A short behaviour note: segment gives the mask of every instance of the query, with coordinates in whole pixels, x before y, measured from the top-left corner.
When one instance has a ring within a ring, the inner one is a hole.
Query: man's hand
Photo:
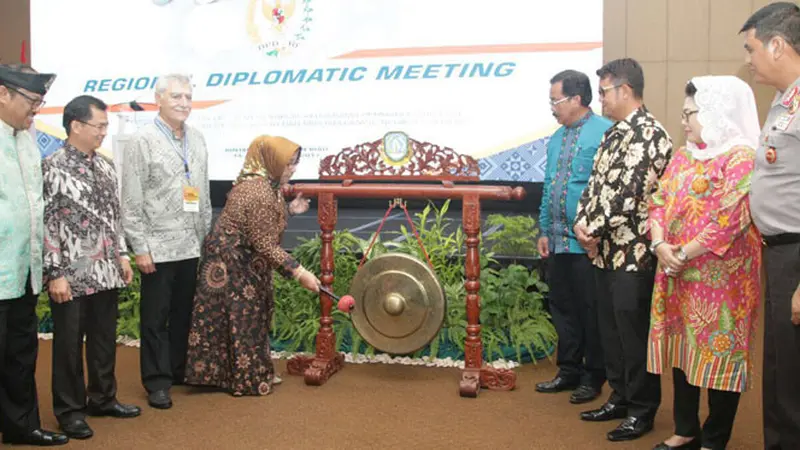
[[[73,299],[69,283],[64,276],[54,280],[51,280],[48,284],[48,292],[51,300],[52,300],[56,303],[64,303],[72,300]]]
[[[119,262],[121,266],[123,279],[126,285],[130,285],[133,279],[133,271],[129,261],[127,258],[120,258]]]
[[[792,306],[791,304],[792,311],[792,315],[791,319],[793,324],[796,326],[800,326],[800,284],[797,289],[796,289],[792,298]]]
[[[577,239],[583,248],[588,252],[592,252],[597,253],[597,246],[599,242],[599,238],[595,238],[591,237],[588,233],[588,229],[585,225],[579,224],[574,227],[574,231]]]
[[[549,255],[549,240],[547,236],[543,236],[538,239],[537,244],[537,248],[539,253],[542,258],[547,258]]]
[[[150,254],[144,254],[140,255],[136,255],[135,260],[137,266],[142,273],[146,274],[150,274],[155,272],[156,270]]]

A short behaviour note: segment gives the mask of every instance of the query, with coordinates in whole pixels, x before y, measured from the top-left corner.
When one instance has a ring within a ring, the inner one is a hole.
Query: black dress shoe
[[[85,420],[79,419],[70,421],[66,421],[59,424],[59,427],[68,437],[76,439],[87,439],[93,437],[93,430],[88,425]]]
[[[608,440],[614,442],[634,440],[639,438],[651,431],[654,425],[653,420],[637,417],[629,416],[615,429],[609,432],[607,435]]]
[[[148,395],[148,403],[151,407],[159,409],[168,409],[172,407],[172,401],[170,397],[169,392],[165,390],[159,390],[153,392]]]
[[[655,446],[652,450],[700,450],[702,447],[701,440],[696,437],[693,440],[679,446],[670,446],[663,442]]]
[[[585,421],[598,422],[625,418],[627,415],[627,408],[624,406],[617,405],[607,402],[598,409],[587,411],[581,413],[581,419]]]
[[[581,385],[571,394],[570,399],[570,403],[577,404],[581,404],[590,402],[597,398],[601,394],[601,389],[595,387],[590,385]]]
[[[103,416],[119,418],[131,418],[139,416],[142,410],[138,407],[133,405],[125,405],[118,402],[106,407],[99,407],[90,405],[87,409],[88,415],[98,417]]]
[[[538,383],[535,388],[537,392],[548,393],[554,393],[561,392],[567,390],[572,390],[578,387],[578,382],[572,382],[560,376],[556,376],[553,380],[544,382]]]
[[[62,434],[46,431],[41,429],[37,429],[23,436],[9,436],[3,434],[2,442],[5,444],[20,445],[43,446],[54,446],[63,445],[69,442],[68,436]]]

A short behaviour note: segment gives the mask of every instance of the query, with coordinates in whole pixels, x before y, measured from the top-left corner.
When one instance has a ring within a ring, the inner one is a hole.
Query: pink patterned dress
[[[659,190],[653,197],[650,207],[650,220],[661,225],[668,243],[686,245],[695,238],[709,252],[688,262],[683,271],[675,277],[668,277],[659,267],[653,293],[648,351],[648,371],[657,374],[668,368],[677,367],[684,371],[690,384],[700,387],[726,391],[742,392],[746,390],[751,369],[751,354],[756,324],[756,312],[760,299],[761,237],[751,221],[749,210],[749,189],[755,154],[751,148],[737,147],[726,153],[705,161],[694,159],[689,151],[683,148],[674,155],[659,184]]]

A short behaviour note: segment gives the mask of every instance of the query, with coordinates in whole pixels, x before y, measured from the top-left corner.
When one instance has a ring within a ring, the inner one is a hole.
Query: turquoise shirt
[[[39,151],[29,131],[15,131],[12,127],[0,120],[0,301],[18,298],[25,294],[26,283],[29,276],[34,294],[38,295],[42,288],[43,222],[43,209],[41,158]]]
[[[577,211],[578,202],[587,184],[592,171],[594,158],[605,131],[613,125],[611,121],[590,111],[587,115],[571,126],[561,126],[548,141],[544,184],[539,219],[541,235],[548,237],[551,253],[586,253],[574,236],[573,225]]]

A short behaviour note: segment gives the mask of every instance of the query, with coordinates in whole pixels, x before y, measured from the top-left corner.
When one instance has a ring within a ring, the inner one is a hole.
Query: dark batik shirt
[[[127,252],[121,228],[119,202],[117,194],[117,178],[114,165],[100,155],[90,156],[68,145],[43,160],[43,173],[45,206],[44,219],[44,271],[47,282],[65,276],[75,297],[84,296],[125,286],[119,258]]]
[[[598,268],[634,272],[655,270],[655,260],[648,248],[650,243],[647,226],[648,212],[648,202],[671,157],[672,151],[672,141],[665,129],[643,106],[606,131],[597,153],[591,177],[578,206],[578,213],[575,223],[587,226],[591,236],[600,238],[598,256],[592,261]]]

